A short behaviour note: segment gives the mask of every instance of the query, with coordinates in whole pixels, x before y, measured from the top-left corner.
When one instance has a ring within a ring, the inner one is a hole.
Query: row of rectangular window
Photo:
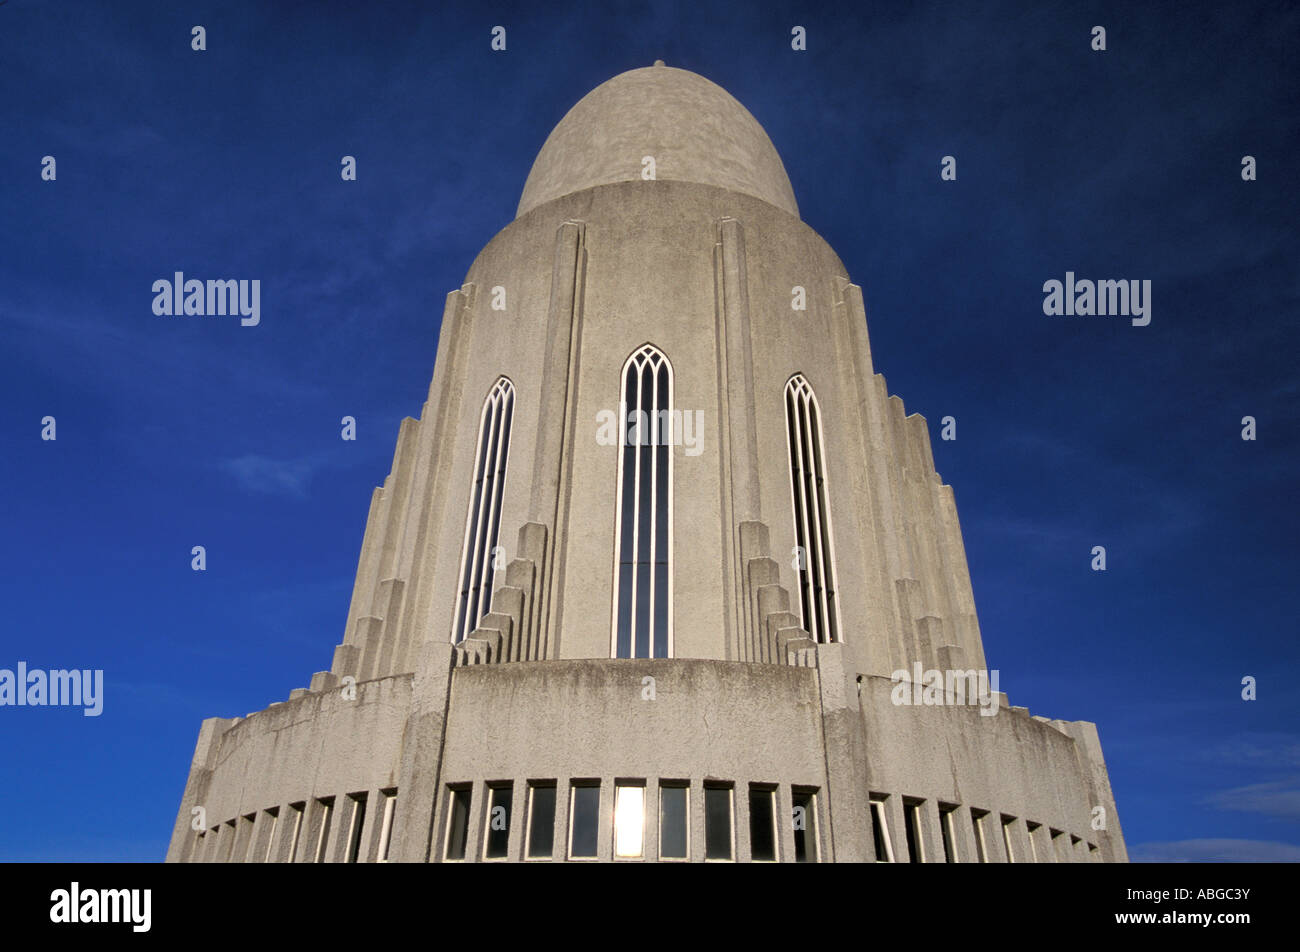
[[[1078,854],[1082,838],[1026,820],[1029,853],[1019,858],[1014,843],[1014,830],[1018,817],[1001,814],[1002,843],[1007,861],[1013,863],[1022,859],[1032,862],[1070,862],[1072,855]],[[922,832],[922,810],[926,801],[904,797],[902,809],[908,862],[921,863],[929,861],[925,851],[925,839]],[[888,820],[888,795],[872,793],[870,801],[873,837],[877,862],[896,862]],[[957,843],[956,821],[960,805],[938,802],[939,829],[944,863],[961,862]],[[990,812],[971,807],[970,815],[974,856],[967,860],[983,863],[990,862],[990,853],[986,837],[986,820]],[[1100,857],[1097,846],[1089,841],[1085,860],[1094,861]],[[1067,834],[1069,839],[1069,851],[1064,847]]]
[[[331,796],[312,800],[313,809],[308,826],[308,800],[287,804],[283,839],[278,839],[282,811],[279,806],[263,810],[260,824],[256,813],[247,814],[198,834],[191,856],[192,862],[325,862],[328,856],[329,838],[333,828],[336,798]],[[343,845],[342,862],[353,863],[365,861],[361,855],[369,795],[365,791],[346,795],[344,804],[348,833]],[[379,791],[382,801],[381,827],[375,855],[377,862],[388,862],[397,793],[395,787]]]
[[[576,780],[569,783],[564,857],[579,861],[599,858],[602,832],[610,838],[610,855],[617,860],[638,860],[647,858],[647,827],[657,819],[649,814],[646,784],[643,780],[616,780],[610,829],[603,830],[600,814],[601,782]],[[668,861],[685,861],[691,859],[691,783],[665,780],[658,783],[658,859]],[[521,853],[526,860],[554,859],[558,787],[554,780],[528,782]],[[735,791],[732,783],[706,782],[703,786],[704,861],[731,861],[735,860]],[[750,859],[761,863],[779,860],[781,835],[777,824],[776,785],[750,784],[748,798]],[[481,857],[488,861],[508,858],[512,816],[513,782],[488,783],[483,815]],[[817,862],[819,857],[815,788],[791,787],[793,862]],[[448,787],[443,859],[452,862],[465,861],[469,852],[472,786],[461,784]]]

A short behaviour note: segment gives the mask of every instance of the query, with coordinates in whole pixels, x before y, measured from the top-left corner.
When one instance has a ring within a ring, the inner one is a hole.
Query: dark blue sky
[[[0,400],[2,508],[0,666],[104,668],[107,688],[102,717],[61,708],[0,708],[0,859],[159,860],[165,853],[201,718],[259,711],[328,666],[343,628],[371,490],[387,474],[401,417],[418,414],[431,377],[442,304],[482,246],[512,218],[527,172],[548,131],[585,92],[617,73],[662,59],[717,81],[759,118],[785,161],[804,220],[828,240],[865,293],[875,365],[909,408],[930,420],[937,469],[955,489],[987,654],[1012,702],[1045,715],[1097,722],[1133,858],[1300,858],[1300,654],[1296,635],[1298,414],[1300,9],[1296,4],[898,4],[588,3],[557,14],[548,5],[264,3],[9,3],[0,8]],[[261,279],[261,324],[153,315],[151,283],[174,273]],[[1042,283],[1065,275],[1152,280],[1152,322],[1044,316]],[[358,182],[340,181],[342,155],[358,157]],[[958,181],[940,182],[941,156],[957,157]],[[207,546],[208,571],[190,571],[191,546]],[[341,416],[357,417],[358,441],[339,440]],[[507,52],[488,49],[493,25],[507,26]],[[792,25],[808,28],[807,52],[789,49]],[[1089,570],[1092,546],[1107,547],[1108,571]],[[1093,24],[1107,27],[1107,52],[1089,49]],[[192,25],[207,27],[207,52],[190,50]],[[944,415],[958,419],[956,442],[938,440]],[[1255,155],[1259,181],[1242,182],[1239,162]],[[57,157],[57,181],[40,180],[43,155]],[[57,442],[39,439],[43,416],[57,418]],[[1240,699],[1244,675],[1258,678],[1258,701]],[[1240,439],[1242,416],[1257,417],[1258,440]]]

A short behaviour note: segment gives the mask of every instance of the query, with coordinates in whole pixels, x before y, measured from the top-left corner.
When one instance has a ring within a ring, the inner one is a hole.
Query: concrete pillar
[[[435,640],[424,643],[414,677],[411,707],[404,734],[405,740],[399,774],[398,799],[389,859],[399,862],[427,862],[429,856],[431,832],[440,793],[442,747],[453,668],[453,649],[449,642]]]
[[[557,230],[553,262],[551,293],[547,319],[547,347],[544,362],[528,521],[550,527],[554,539],[544,563],[538,563],[541,586],[542,644],[558,646],[562,613],[564,566],[563,554],[567,538],[568,498],[574,411],[578,391],[582,328],[582,306],[585,278],[585,223],[567,220]]]

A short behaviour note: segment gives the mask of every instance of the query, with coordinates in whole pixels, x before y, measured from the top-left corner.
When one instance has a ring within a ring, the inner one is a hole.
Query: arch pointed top
[[[761,125],[736,99],[719,86],[694,72],[667,66],[660,60],[653,65],[619,74],[585,95],[552,130],[536,159],[525,184],[517,212],[518,217],[546,202],[600,185],[641,180],[644,156],[654,157],[656,180],[686,181],[712,185],[753,196],[798,216],[798,206],[781,158]]]

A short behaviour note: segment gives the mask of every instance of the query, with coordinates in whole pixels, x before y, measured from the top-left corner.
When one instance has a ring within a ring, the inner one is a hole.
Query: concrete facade
[[[545,848],[529,825],[553,824],[549,860],[570,859],[570,826],[584,826],[588,802],[597,803],[595,860],[614,859],[615,785],[644,787],[642,860],[659,860],[661,789],[687,787],[688,860],[716,859],[723,813],[706,822],[706,790],[730,790],[731,860],[751,860],[751,812],[774,804],[776,860],[1126,861],[1127,856],[1095,726],[1031,716],[988,691],[983,710],[949,688],[913,683],[917,670],[983,672],[986,663],[952,490],[935,473],[926,420],[907,413],[872,365],[862,295],[831,248],[801,220],[781,160],[757,121],[724,91],[696,74],[659,65],[616,76],[579,102],[549,136],[526,183],[518,216],[479,253],[460,288],[447,296],[432,384],[420,418],[402,421],[391,473],[373,495],[343,641],[330,669],[264,712],[203,722],[167,861],[434,861],[500,858],[518,860]],[[598,439],[600,413],[619,409],[624,362],[647,343],[670,360],[675,406],[703,424],[696,453],[671,445],[671,657],[612,657],[612,610],[617,582],[619,446]],[[513,418],[500,501],[492,602],[467,639],[452,643],[485,397],[503,376],[513,385]],[[819,411],[823,529],[802,541],[825,546],[837,623],[833,638],[818,637],[803,615],[786,384],[802,374]],[[656,178],[643,179],[644,156],[655,157]],[[807,309],[793,310],[794,288],[802,288]],[[490,849],[489,827],[509,816]]]

